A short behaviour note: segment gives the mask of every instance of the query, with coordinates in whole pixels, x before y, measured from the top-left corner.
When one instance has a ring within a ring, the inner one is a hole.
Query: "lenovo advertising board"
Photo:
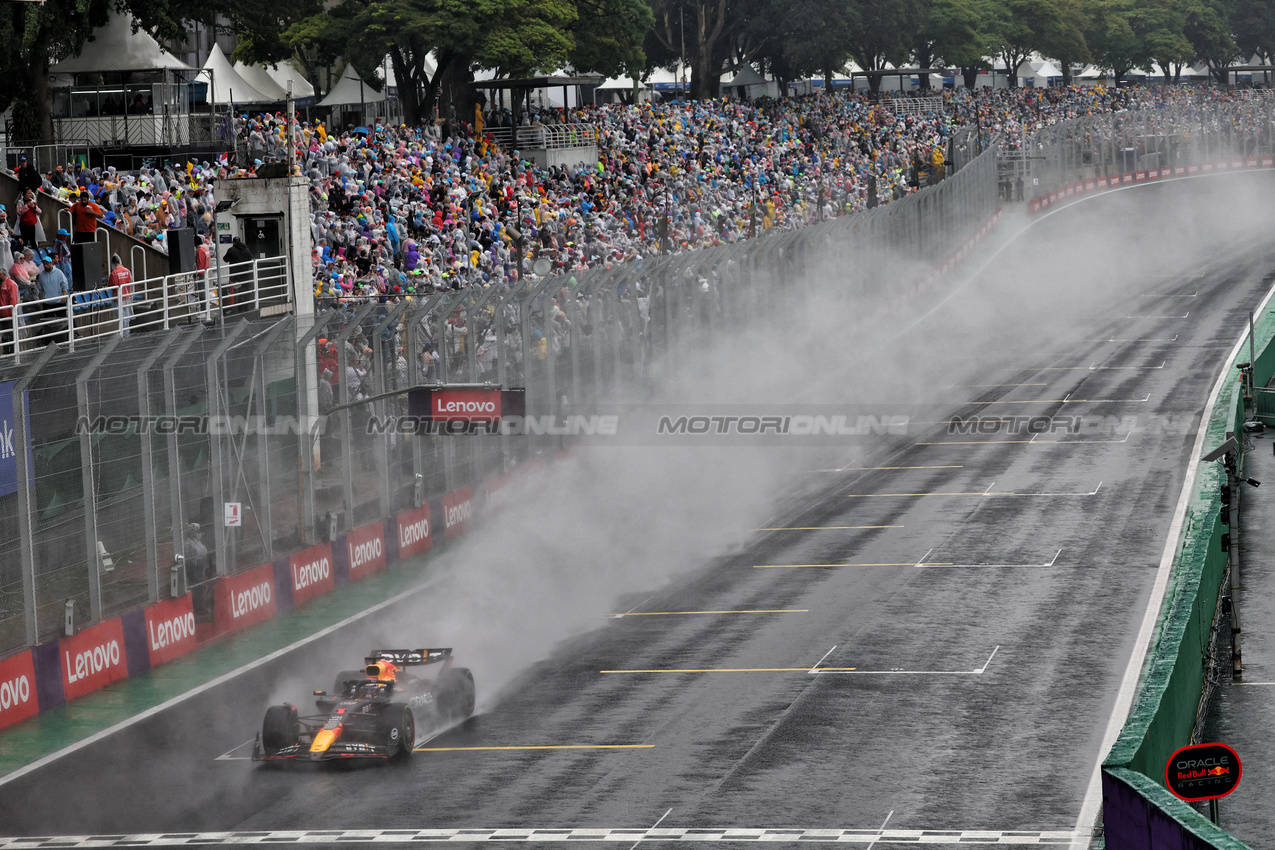
[[[400,560],[424,553],[432,548],[432,535],[430,506],[427,502],[424,506],[399,513],[397,520],[398,542]]]
[[[465,487],[444,495],[441,500],[444,512],[444,539],[449,541],[464,533],[467,529],[469,522],[473,516],[474,507],[473,492],[471,487]]]
[[[114,682],[127,678],[128,674],[123,627],[120,619],[114,619],[96,625],[74,635],[57,641],[65,697],[67,701],[72,701]]]
[[[16,381],[0,382],[0,498],[17,492],[18,484],[17,462],[20,453],[16,440],[15,417],[13,391]],[[30,440],[29,414],[26,418],[26,432]]]
[[[178,598],[161,601],[147,607],[144,612],[147,646],[151,667],[157,666],[187,654],[196,648],[195,621],[191,594],[187,594]]]
[[[214,617],[217,633],[236,631],[268,620],[275,616],[277,609],[274,587],[274,565],[267,563],[244,573],[220,578],[217,583],[215,592]]]
[[[39,709],[33,660],[31,651],[27,650],[0,662],[0,730],[35,716],[39,713]]]
[[[312,598],[332,591],[336,587],[332,565],[331,543],[324,542],[310,547],[289,557],[289,566],[292,583],[293,603],[299,605]]]
[[[350,581],[358,581],[386,567],[386,548],[384,544],[384,523],[379,520],[350,531],[346,536]]]

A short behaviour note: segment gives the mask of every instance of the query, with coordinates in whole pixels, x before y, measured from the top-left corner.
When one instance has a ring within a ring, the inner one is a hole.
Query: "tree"
[[[1230,16],[1237,46],[1244,55],[1261,57],[1265,64],[1270,64],[1275,52],[1275,4],[1267,0],[1233,0]],[[1270,83],[1268,71],[1267,83]]]
[[[1195,49],[1184,33],[1189,6],[1195,5],[1194,0],[1141,0],[1132,17],[1135,31],[1142,40],[1145,54],[1160,66],[1166,82],[1171,78],[1176,83],[1180,78],[1181,71],[1194,57]]]
[[[1009,86],[1016,88],[1019,68],[1035,51],[1046,52],[1047,45],[1059,42],[1062,38],[1063,24],[1058,0],[995,0],[991,5],[993,16],[991,27],[994,48],[1006,66]]]
[[[339,5],[292,25],[283,38],[297,52],[309,50],[325,57],[336,51],[352,62],[358,71],[369,78],[387,55],[393,68],[406,121],[417,124],[433,109],[443,80],[471,78],[469,69],[475,65],[513,76],[524,76],[535,70],[557,67],[566,61],[574,43],[568,28],[576,21],[576,10],[571,0],[344,0]],[[431,71],[428,57],[433,52],[435,65]],[[467,115],[467,102],[459,111]]]
[[[608,77],[640,74],[647,62],[643,44],[646,34],[654,23],[654,17],[646,0],[576,0],[576,19],[569,29],[575,44],[569,55],[570,64],[578,71],[598,73]]]
[[[1197,0],[1191,3],[1186,15],[1185,34],[1192,45],[1198,58],[1205,60],[1218,83],[1225,86],[1229,81],[1229,72],[1226,67],[1234,60],[1238,50],[1227,15],[1227,10],[1221,0]]]
[[[748,17],[743,12],[743,0],[654,0],[651,4],[655,20],[648,39],[648,53],[655,58],[653,64],[657,66],[669,65],[682,56],[691,69],[690,98],[706,99],[718,96],[720,88],[720,75],[741,66],[741,61],[732,55],[733,40],[746,28]]]
[[[988,49],[988,37],[980,25],[983,18],[982,3],[977,0],[928,0],[921,7],[920,18],[912,39],[913,58],[919,67],[933,67],[940,62],[965,68],[973,68],[975,77]],[[922,88],[928,88],[928,76],[923,75]],[[973,80],[967,80],[966,84],[972,88]]]
[[[1063,84],[1068,86],[1072,84],[1072,66],[1091,61],[1093,57],[1085,35],[1090,23],[1085,0],[1058,0],[1059,18],[1060,25],[1055,37],[1044,46],[1043,53],[1057,60],[1063,73]]]
[[[1112,72],[1117,81],[1131,70],[1148,66],[1151,60],[1145,51],[1145,44],[1133,28],[1134,5],[1133,0],[1092,0],[1089,8],[1090,26],[1086,36],[1096,63],[1101,67]]]
[[[830,90],[834,75],[844,69],[850,57],[849,43],[856,16],[849,0],[780,0],[772,3],[770,9],[753,8],[749,20],[751,24],[749,30],[755,39],[760,55],[768,58],[786,80],[803,78],[818,75],[823,77],[825,88]]]
[[[134,17],[134,26],[145,29],[164,41],[184,40],[187,32],[180,22],[192,11],[179,0],[46,0],[40,4],[23,2],[0,4],[0,43],[6,46],[0,53],[0,77],[5,83],[0,89],[0,112],[13,105],[15,141],[40,141],[53,139],[52,94],[49,82],[49,68],[57,62],[78,54],[97,28],[105,26],[113,9]]]
[[[903,65],[911,52],[911,34],[921,21],[921,9],[917,0],[852,0],[850,7],[853,19],[848,45],[852,58],[865,71],[881,71],[886,64]],[[880,90],[881,76],[874,74],[868,77],[871,90],[875,95]]]

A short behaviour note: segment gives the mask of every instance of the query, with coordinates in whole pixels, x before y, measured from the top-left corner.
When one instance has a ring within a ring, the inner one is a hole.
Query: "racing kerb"
[[[283,321],[237,321],[209,329],[197,324],[118,340],[97,350],[45,351],[39,360],[18,364],[0,385],[0,416],[7,387],[13,399],[19,489],[12,518],[19,533],[0,539],[0,637],[0,682],[26,682],[20,707],[0,699],[0,729],[191,652],[210,640],[249,629],[469,532],[481,512],[497,509],[514,477],[560,456],[572,441],[564,434],[405,437],[391,430],[371,430],[368,419],[406,413],[404,389],[421,384],[489,382],[526,389],[527,415],[555,421],[582,402],[601,401],[629,382],[661,380],[665,369],[684,367],[720,334],[771,321],[776,305],[802,293],[802,274],[817,256],[845,270],[844,298],[877,287],[889,263],[902,254],[912,266],[898,285],[918,295],[943,285],[939,273],[987,232],[997,213],[994,146],[942,182],[878,208],[789,230],[770,230],[754,240],[515,283],[511,288],[446,292],[395,304],[353,304]],[[197,533],[215,558],[205,579],[185,565],[193,590],[169,588],[175,561]],[[333,343],[334,398],[324,399],[316,388],[319,340]],[[62,634],[63,606],[74,600],[74,635]],[[320,403],[340,405],[371,396],[373,401],[319,416]],[[238,504],[238,527],[225,527],[222,507]],[[352,386],[351,358],[365,358],[367,371]],[[568,322],[554,320],[555,295]]]
[[[1182,540],[1132,710],[1102,768],[1104,833],[1108,850],[1149,850],[1166,847],[1242,850],[1247,846],[1171,794],[1164,785],[1165,765],[1176,748],[1192,743],[1198,712],[1206,708],[1201,702],[1209,660],[1211,631],[1227,573],[1229,554],[1221,549],[1220,488],[1226,474],[1216,462],[1200,465],[1187,510]],[[1247,347],[1228,365],[1216,404],[1206,412],[1207,421],[1202,454],[1219,447],[1229,430],[1240,436],[1245,413],[1238,363],[1247,360]],[[1255,384],[1263,387],[1275,372],[1275,322],[1265,310],[1270,294],[1257,314]]]

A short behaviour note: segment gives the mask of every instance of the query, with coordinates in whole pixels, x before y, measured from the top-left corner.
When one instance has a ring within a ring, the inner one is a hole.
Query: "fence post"
[[[401,301],[374,327],[373,355],[372,364],[377,394],[388,392],[394,382],[391,378],[395,370],[397,346],[392,344],[388,353],[382,343],[382,334],[400,320],[409,305],[407,301]],[[380,434],[377,440],[377,468],[382,517],[389,517],[393,510],[389,455],[391,444],[401,438],[400,434],[396,430]],[[385,419],[389,410],[386,398],[375,402],[375,410]]]
[[[141,434],[141,452],[144,516],[146,544],[148,601],[153,603],[159,599],[158,524],[156,513],[156,494],[152,439],[154,430],[146,427]],[[174,328],[164,336],[137,369],[138,410],[141,421],[148,424],[151,420],[150,375],[155,363],[180,336],[180,332]]]
[[[223,519],[226,485],[221,443],[223,436],[210,429],[209,433],[210,451],[210,463],[212,467],[213,525],[213,536],[218,577],[229,575],[233,555]],[[208,357],[206,365],[208,420],[211,426],[222,415],[220,370],[218,364],[238,338],[248,328],[248,322],[241,321],[225,332],[223,339]]]
[[[92,436],[87,428],[79,428],[79,435],[85,532],[90,608],[90,617],[95,622],[102,620],[101,572],[98,553],[97,505],[92,447]],[[78,414],[83,422],[91,421],[87,385],[89,379],[118,345],[123,337],[113,336],[107,342],[77,375],[75,381]]]
[[[269,465],[269,449],[270,429],[265,427],[268,414],[268,401],[266,391],[267,356],[271,347],[284,331],[291,331],[296,320],[294,316],[286,316],[267,331],[261,342],[254,349],[254,370],[256,379],[254,391],[258,398],[259,423],[261,427],[256,428],[260,495],[259,504],[254,506],[256,524],[262,540],[263,552],[266,560],[274,560],[273,546],[275,534],[272,510],[273,498]],[[252,422],[251,405],[247,411],[247,421]],[[247,434],[244,435],[245,451],[247,444]]]
[[[167,449],[170,490],[170,517],[172,541],[175,553],[184,553],[185,523],[184,525],[181,497],[181,479],[180,456],[176,429],[170,429],[167,439]],[[176,418],[178,409],[176,391],[175,368],[195,341],[201,337],[204,331],[204,325],[196,325],[177,346],[171,355],[166,359],[162,370],[165,378],[165,415]]]
[[[350,531],[354,526],[354,510],[353,453],[352,412],[348,407],[341,411],[342,428],[341,432],[342,450],[343,494],[343,516],[337,530]],[[338,350],[338,364],[340,372],[338,379],[339,392],[338,403],[347,406],[352,400],[348,377],[348,362],[347,343],[376,305],[374,301],[363,306],[337,337],[335,344]]]
[[[34,547],[34,515],[36,506],[31,498],[34,491],[32,478],[33,458],[26,391],[57,351],[57,343],[49,343],[36,360],[13,385],[11,397],[14,415],[15,447],[17,451],[17,497],[26,641],[30,647],[39,643]]]
[[[301,504],[300,519],[303,545],[316,543],[315,527],[317,519],[315,502],[314,471],[321,458],[315,432],[326,414],[318,409],[318,399],[311,397],[310,389],[312,380],[317,393],[317,380],[323,379],[316,374],[317,358],[314,348],[314,342],[337,314],[336,310],[329,310],[318,317],[317,321],[299,337],[296,345],[295,364],[295,380],[298,415],[298,459],[300,472],[299,495]]]

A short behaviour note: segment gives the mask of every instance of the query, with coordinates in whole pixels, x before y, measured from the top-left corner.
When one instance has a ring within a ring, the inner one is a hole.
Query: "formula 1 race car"
[[[299,761],[313,762],[358,759],[400,759],[408,757],[420,736],[429,737],[471,716],[475,706],[475,684],[469,669],[452,666],[452,649],[378,649],[365,658],[366,668],[338,673],[332,692],[314,691],[318,715],[300,715],[296,706],[286,703],[269,707],[253,746],[252,760],[264,762]],[[434,677],[413,675],[403,668],[439,665]]]

